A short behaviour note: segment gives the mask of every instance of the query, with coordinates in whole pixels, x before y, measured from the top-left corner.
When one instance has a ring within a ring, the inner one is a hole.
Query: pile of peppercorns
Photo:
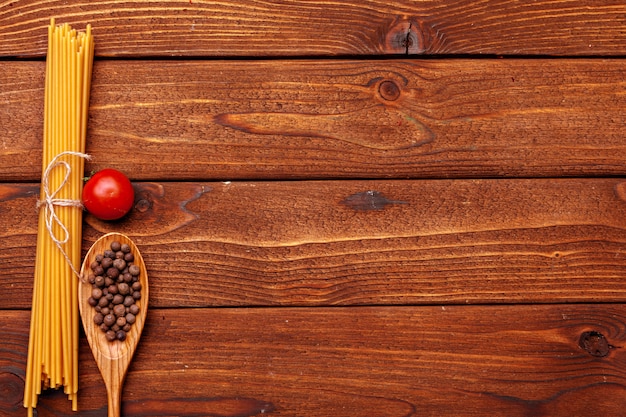
[[[134,256],[129,245],[114,241],[104,253],[96,255],[95,259],[90,265],[92,272],[87,279],[92,285],[92,293],[88,300],[89,304],[95,308],[94,323],[105,333],[107,340],[112,341],[118,340],[123,342],[135,322],[140,309],[137,301],[141,299],[141,283],[139,279],[140,269],[134,262]]]

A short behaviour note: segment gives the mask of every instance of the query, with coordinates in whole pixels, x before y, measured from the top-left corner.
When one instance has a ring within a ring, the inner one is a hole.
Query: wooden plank
[[[151,278],[151,301],[156,307],[283,305],[351,305],[469,303],[626,302],[626,183],[620,179],[522,179],[512,180],[355,181],[180,183],[136,183],[136,205],[130,216],[121,222],[106,223],[87,215],[84,231],[85,249],[102,234],[118,230],[133,237],[142,250]],[[0,308],[29,308],[35,254],[37,185],[29,184],[0,185],[0,275],[12,283],[0,300]]]
[[[59,1],[23,0],[0,4],[0,56],[44,56],[46,48],[46,26],[52,16],[81,29],[91,22],[97,41],[97,54],[103,56],[316,56],[401,54],[606,55],[623,55],[626,48],[626,4],[614,0],[579,1],[565,0],[544,0],[522,3],[503,0],[470,1],[402,0],[382,2],[373,0],[264,2],[253,0],[231,0],[212,2],[199,0],[179,1],[94,1],[69,4]]]
[[[87,149],[95,158],[88,170],[111,166],[121,170],[138,180],[168,180],[327,178],[421,178],[575,176],[614,176],[626,174],[626,125],[622,122],[626,100],[622,61],[580,60],[456,60],[439,61],[417,60],[351,61],[97,61],[93,81]],[[4,62],[0,70],[0,181],[40,181],[44,64],[40,62]]]
[[[261,415],[338,417],[431,415],[446,416],[504,415],[509,416],[549,415],[554,417],[578,415],[620,415],[626,405],[626,350],[626,317],[623,305],[545,305],[541,306],[470,306],[331,308],[197,309],[154,309],[149,312],[148,320],[125,385],[122,411],[125,416],[195,416],[200,415],[245,416]],[[19,404],[23,387],[28,321],[28,311],[0,311],[4,354],[0,356],[0,396],[0,415],[26,415]],[[106,394],[86,341],[81,337],[79,407],[81,416],[106,416]],[[70,416],[69,403],[62,393],[46,393],[40,401],[38,416]]]

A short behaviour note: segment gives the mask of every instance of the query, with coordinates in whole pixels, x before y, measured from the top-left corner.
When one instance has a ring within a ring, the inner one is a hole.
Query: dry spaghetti
[[[77,411],[78,371],[78,339],[79,323],[77,299],[78,292],[77,269],[80,264],[82,235],[82,208],[81,204],[82,180],[84,169],[86,128],[94,50],[94,43],[89,24],[84,32],[78,32],[66,24],[57,26],[52,18],[48,30],[48,47],[46,63],[42,172],[42,184],[39,204],[39,218],[27,365],[25,379],[24,405],[28,410],[31,417],[42,389],[63,387],[72,403],[72,409]]]

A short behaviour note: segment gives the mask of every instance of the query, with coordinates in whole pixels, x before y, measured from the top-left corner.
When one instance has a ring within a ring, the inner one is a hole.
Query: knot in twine
[[[50,162],[43,173],[42,178],[42,187],[44,194],[44,199],[37,202],[37,209],[45,209],[45,224],[51,238],[62,254],[75,275],[80,279],[80,274],[76,269],[63,247],[70,239],[70,234],[67,228],[60,219],[56,213],[55,206],[84,208],[81,201],[77,200],[58,198],[57,195],[68,182],[72,170],[69,162],[58,160],[64,155],[74,156],[89,160],[91,156],[85,153],[70,151],[65,151],[56,155]],[[49,184],[51,171],[57,167],[61,167],[65,168],[65,174],[63,180],[57,189],[51,192]],[[53,229],[54,223],[62,230],[62,237],[57,236]]]

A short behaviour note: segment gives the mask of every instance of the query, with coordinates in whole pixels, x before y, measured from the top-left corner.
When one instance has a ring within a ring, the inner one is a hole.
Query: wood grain
[[[150,312],[123,390],[122,414],[140,417],[249,416],[392,417],[423,416],[621,416],[626,408],[626,158],[625,91],[626,4],[615,0],[459,1],[420,0],[272,1],[254,0],[106,1],[21,0],[0,2],[0,305],[0,416],[26,416],[22,405],[36,244],[47,26],[51,17],[80,29],[93,24],[96,46],[87,149],[94,157],[86,172],[112,166],[131,176],[137,197],[129,218],[107,223],[85,215],[83,250],[108,231],[126,233],[140,246],[150,277]],[[106,390],[83,333],[80,348],[79,416],[107,416]],[[46,391],[40,399],[37,416],[76,416],[62,392]]]
[[[78,300],[82,325],[85,335],[101,374],[107,390],[107,409],[109,417],[120,417],[121,398],[126,374],[136,349],[139,343],[147,314],[149,298],[149,282],[145,264],[140,252],[132,240],[120,233],[110,233],[99,238],[91,247],[84,258],[80,272],[81,276],[86,277],[94,271],[91,265],[95,262],[98,255],[102,256],[107,251],[113,249],[112,243],[117,242],[123,245],[128,245],[133,256],[133,264],[138,267],[141,297],[132,304],[139,308],[139,314],[133,314],[133,322],[129,331],[124,331],[124,341],[116,340],[112,343],[99,326],[94,323],[94,318],[96,311],[89,302],[92,297],[93,285],[86,279],[79,282],[78,293]],[[126,325],[127,316],[124,321]],[[123,306],[127,305],[119,303]]]
[[[626,45],[626,4],[613,0],[583,1],[563,0],[550,1],[544,0],[522,3],[506,0],[469,1],[403,0],[381,2],[376,0],[267,2],[255,0],[230,0],[217,2],[200,0],[142,2],[121,0],[80,2],[23,0],[3,2],[0,6],[0,56],[44,56],[46,48],[46,27],[51,17],[81,29],[89,23],[93,24],[98,56],[312,56],[408,54],[595,55],[623,55]]]
[[[381,307],[345,308],[151,309],[142,338],[127,378],[122,408],[123,415],[142,416],[252,416],[257,415],[343,417],[373,416],[526,416],[619,415],[626,405],[626,351],[626,317],[623,305],[600,305]],[[0,392],[0,415],[25,416],[18,403],[25,361],[28,313],[24,311],[0,311],[0,320],[5,340],[0,358],[0,379],[13,382]],[[106,397],[98,370],[82,337],[79,400],[80,416],[106,416]],[[50,392],[39,401],[38,416],[70,416],[69,402]],[[581,336],[591,331],[606,344],[601,354],[581,348]]]
[[[102,234],[117,231],[127,234],[139,245],[151,278],[151,303],[157,307],[284,305],[342,305],[464,303],[624,302],[626,298],[626,232],[626,183],[619,179],[520,179],[512,180],[356,181],[180,183],[136,183],[136,205],[129,218],[110,224],[86,215],[84,234],[85,249]],[[37,197],[34,184],[0,185],[0,276],[11,277],[11,283],[0,300],[0,308],[29,308],[36,238],[36,213],[33,208]]]
[[[95,158],[86,171],[114,166],[137,180],[157,180],[363,178],[435,178],[573,176],[618,176],[626,174],[626,137],[623,65],[619,60],[458,60],[309,61],[97,61],[94,70],[87,150]],[[40,181],[44,64],[36,62],[5,62],[0,67],[0,139],[0,181]]]

